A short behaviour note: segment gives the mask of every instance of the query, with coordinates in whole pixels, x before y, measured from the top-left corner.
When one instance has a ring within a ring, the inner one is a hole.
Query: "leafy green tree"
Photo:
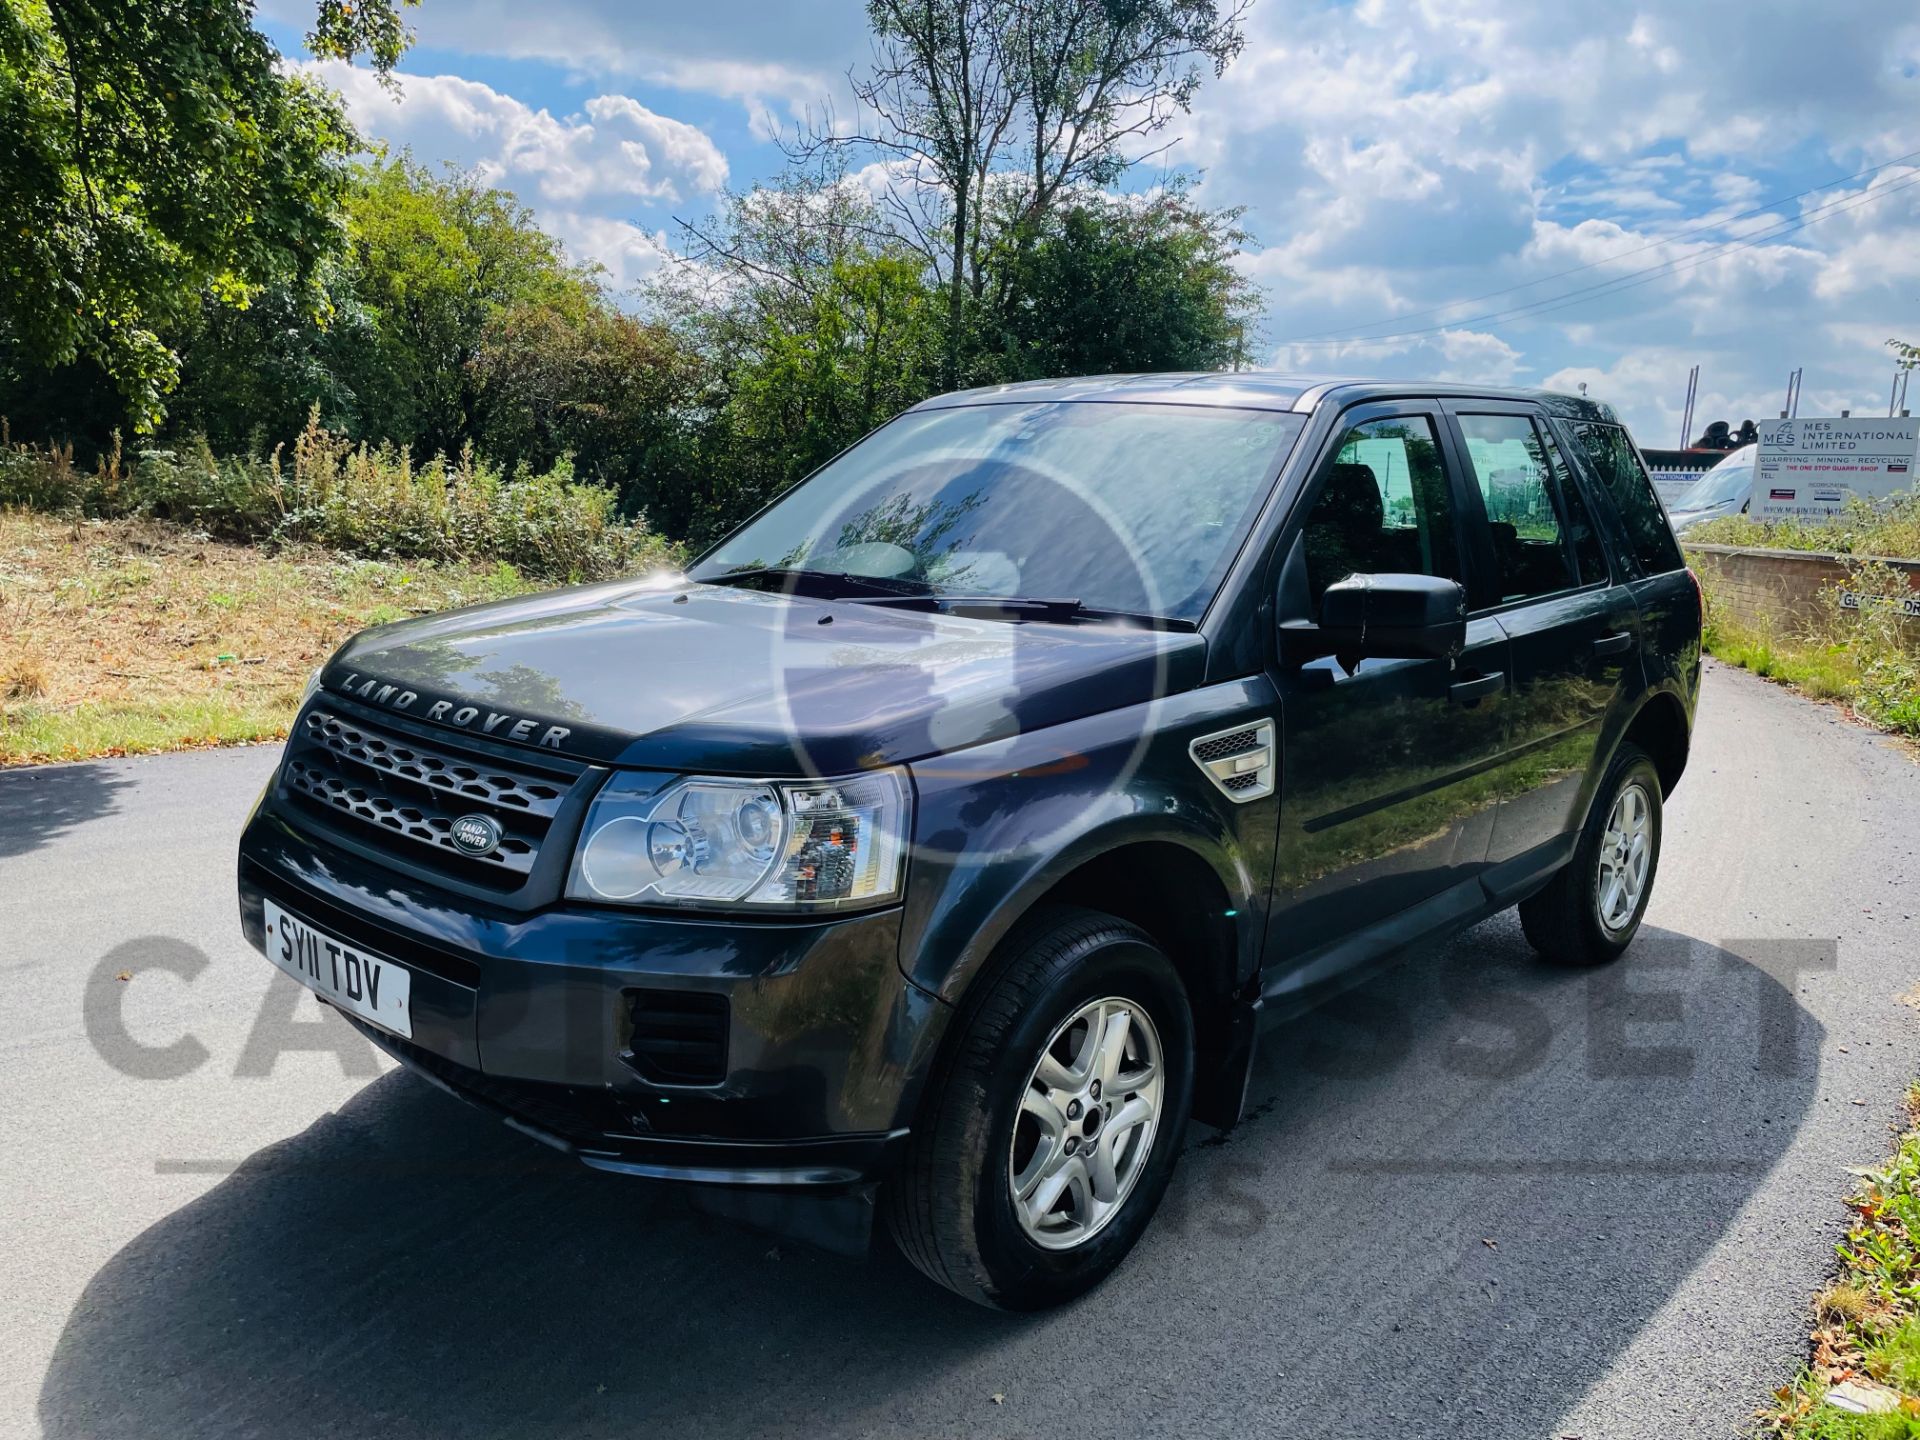
[[[281,67],[274,47],[254,28],[247,0],[0,0],[0,307],[0,346],[17,372],[92,360],[114,382],[138,425],[155,424],[178,373],[178,357],[161,336],[187,322],[205,295],[221,305],[245,306],[273,285],[299,293],[338,242],[343,158],[354,139],[335,96]],[[384,73],[407,41],[393,0],[324,0],[313,37],[323,52],[348,59],[367,53]]]
[[[474,444],[491,459],[546,469],[565,451],[592,450],[592,463],[613,462],[618,445],[586,435],[590,415],[609,413],[580,388],[603,383],[623,397],[635,388],[618,371],[617,357],[639,358],[591,272],[574,267],[513,196],[459,172],[435,173],[405,156],[354,168],[343,202],[345,248],[320,266],[305,292],[272,285],[243,310],[207,301],[178,335],[184,378],[171,406],[170,430],[204,434],[217,448],[268,447],[299,434],[316,404],[329,427],[357,438],[410,446],[421,457]],[[639,421],[630,404],[615,406],[628,424]]]
[[[168,400],[166,432],[175,438],[202,437],[218,452],[266,452],[300,434],[315,406],[334,430],[375,441],[394,437],[370,434],[361,414],[360,402],[347,377],[375,340],[374,318],[352,291],[350,271],[337,255],[322,263],[309,286],[270,285],[243,309],[206,300],[188,323],[166,337],[181,356],[181,383]]]
[[[454,453],[476,437],[481,401],[475,363],[491,325],[514,306],[549,303],[581,311],[592,302],[593,276],[568,264],[560,243],[536,226],[532,213],[509,192],[490,187],[473,175],[451,170],[439,176],[406,155],[369,164],[345,196],[349,287],[371,322],[372,341],[341,356],[339,374],[356,398],[358,433],[410,443],[421,453]]]
[[[867,0],[875,43],[873,63],[850,77],[860,113],[850,125],[826,123],[798,137],[789,152],[803,166],[827,156],[879,160],[890,178],[883,206],[947,290],[943,384],[959,383],[971,301],[984,295],[996,204],[1013,195],[1016,244],[1065,196],[1079,188],[1112,186],[1140,157],[1145,142],[1190,107],[1205,72],[1220,74],[1245,43],[1240,24],[1251,0]]]
[[[478,404],[474,430],[475,449],[509,471],[523,465],[544,472],[569,455],[580,478],[616,487],[630,511],[655,511],[657,480],[682,474],[690,458],[690,408],[702,375],[697,360],[668,327],[620,313],[593,291],[566,300],[521,304],[498,315],[489,328],[472,363]]]
[[[1146,198],[1087,193],[1034,225],[1021,222],[1020,243],[1006,242],[993,264],[994,309],[982,319],[982,340],[999,378],[1014,380],[1063,375],[1227,368],[1245,364],[1258,306],[1258,292],[1233,264],[1244,237],[1236,210],[1209,211],[1193,206],[1183,187],[1174,186]]]
[[[665,275],[652,289],[653,301],[705,368],[695,461],[672,483],[656,479],[647,512],[664,532],[710,540],[881,422],[938,389],[943,341],[942,299],[914,248],[890,234],[876,206],[841,176],[828,173],[733,197],[711,229],[693,231],[692,262]]]

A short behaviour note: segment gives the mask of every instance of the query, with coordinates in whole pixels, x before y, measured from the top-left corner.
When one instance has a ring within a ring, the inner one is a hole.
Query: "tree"
[[[90,358],[110,376],[141,426],[155,424],[178,373],[178,357],[161,336],[190,317],[204,297],[241,308],[276,284],[298,294],[339,241],[337,211],[345,179],[340,162],[355,141],[335,96],[281,67],[274,47],[254,28],[248,0],[0,0],[0,303],[0,340],[18,365],[45,368]],[[350,59],[365,53],[384,74],[406,43],[395,0],[323,0],[313,38],[321,52]]]
[[[475,450],[507,470],[523,465],[542,473],[569,455],[582,478],[616,487],[629,509],[656,510],[655,481],[682,472],[688,445],[688,416],[699,374],[698,363],[668,327],[618,312],[595,293],[568,300],[528,302],[501,313],[489,327],[472,362],[479,405],[474,427]]]
[[[1023,18],[1018,30],[1023,153],[1027,162],[1025,207],[1028,220],[1044,214],[1062,194],[1081,186],[1108,187],[1140,158],[1131,148],[1162,131],[1177,114],[1188,111],[1206,70],[1218,77],[1245,44],[1240,24],[1251,0],[1022,0]]]
[[[322,263],[309,286],[269,285],[243,309],[206,299],[187,324],[163,337],[180,356],[180,383],[168,399],[166,431],[177,437],[202,436],[218,453],[267,449],[298,436],[316,405],[329,428],[363,438],[387,439],[367,432],[359,400],[348,377],[376,340],[374,318],[353,294],[351,272],[337,255]]]
[[[1246,364],[1249,331],[1258,308],[1258,293],[1233,262],[1245,235],[1238,227],[1239,211],[1206,211],[1192,205],[1185,187],[1177,184],[1148,196],[1085,195],[1054,211],[1038,224],[1022,221],[994,263],[993,288],[1002,295],[987,337],[1005,380],[1132,371],[1213,369]]]
[[[922,256],[888,231],[873,201],[842,175],[791,176],[784,184],[731,197],[712,227],[688,229],[693,242],[688,263],[667,272],[651,289],[651,303],[703,365],[695,459],[672,483],[657,482],[647,512],[667,532],[710,540],[865,433],[938,388],[942,343],[939,303]]]
[[[350,292],[370,318],[372,341],[341,356],[341,375],[356,399],[360,434],[410,443],[423,453],[455,453],[475,437],[481,404],[475,362],[491,326],[507,311],[519,305],[556,304],[581,314],[596,298],[593,276],[568,264],[561,245],[534,223],[532,212],[509,192],[492,188],[473,175],[450,169],[439,177],[404,155],[364,166],[344,200]]]
[[[907,223],[937,273],[944,267],[947,305],[943,384],[954,386],[959,370],[967,286],[979,274],[980,215],[986,201],[989,176],[1020,104],[1017,27],[1021,11],[1016,0],[869,0],[869,17],[875,36],[875,60],[868,74],[850,76],[855,96],[880,126],[874,133],[831,137],[824,143],[843,149],[851,145],[872,149],[905,172],[886,188],[898,216]],[[945,229],[944,250],[934,237]]]
[[[1016,245],[1062,196],[1081,186],[1110,187],[1139,157],[1140,144],[1189,107],[1206,68],[1221,72],[1244,44],[1240,23],[1250,0],[868,0],[875,45],[871,67],[849,77],[866,122],[845,133],[830,122],[799,135],[790,152],[803,165],[828,152],[876,157],[884,168],[888,208],[941,279],[948,295],[942,382],[951,388],[959,377],[968,296],[978,302],[986,285],[987,215],[1013,188]],[[1019,155],[1019,171],[1002,171],[1006,154]]]

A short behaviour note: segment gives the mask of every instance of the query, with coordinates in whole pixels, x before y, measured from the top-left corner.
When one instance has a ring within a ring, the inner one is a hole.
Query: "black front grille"
[[[712,1085],[726,1077],[729,1006],[725,995],[704,992],[646,989],[629,992],[631,1030],[625,1059],[645,1078],[656,1083],[686,1085]]]
[[[494,760],[462,759],[399,737],[389,737],[322,711],[311,712],[304,718],[306,736],[335,755],[442,792],[551,818],[565,797],[568,783],[508,772]]]
[[[501,890],[519,889],[531,873],[541,847],[577,777],[517,760],[509,761],[437,738],[428,741],[321,708],[304,714],[290,745],[282,776],[287,789],[317,811],[373,844],[395,841],[395,851],[437,869]],[[477,855],[453,843],[454,822],[473,813],[487,816],[499,826],[502,837],[492,849]]]

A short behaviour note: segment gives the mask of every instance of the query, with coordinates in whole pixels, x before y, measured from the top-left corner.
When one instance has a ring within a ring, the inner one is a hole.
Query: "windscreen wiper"
[[[937,609],[946,613],[1019,621],[1037,621],[1045,623],[1110,622],[1166,631],[1191,632],[1197,628],[1193,622],[1181,618],[1087,606],[1078,598],[1058,598],[980,595],[950,592],[932,592],[873,603]]]
[[[1111,622],[1158,630],[1189,633],[1198,629],[1194,622],[1181,618],[1087,606],[1078,598],[1057,598],[980,595],[935,591],[928,582],[800,567],[767,566],[742,569],[711,577],[695,577],[698,583],[720,585],[767,585],[799,594],[803,588],[824,598],[847,598],[891,608],[922,608],[949,613],[1019,621],[1033,620],[1046,623]]]
[[[862,595],[888,597],[926,597],[932,593],[926,582],[799,567],[769,566],[742,569],[711,577],[696,577],[698,583],[718,585],[760,585],[766,582],[776,582],[775,588],[787,588],[796,593],[803,587],[831,598],[850,589]]]

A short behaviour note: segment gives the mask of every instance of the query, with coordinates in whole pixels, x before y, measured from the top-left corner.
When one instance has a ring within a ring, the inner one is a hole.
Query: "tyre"
[[[900,1172],[887,1188],[888,1226],[906,1258],[932,1279],[977,1303],[1008,1310],[1039,1310],[1078,1296],[1112,1272],[1143,1234],[1171,1179],[1191,1101],[1194,1055],[1191,1011],[1183,985],[1168,958],[1142,930],[1109,915],[1061,907],[1038,912],[1012,934],[963,1006]]]
[[[1569,966],[1591,966],[1611,961],[1623,953],[1637,932],[1652,892],[1658,865],[1662,828],[1662,790],[1658,774],[1648,754],[1632,744],[1621,744],[1603,779],[1571,860],[1541,891],[1518,905],[1525,936],[1544,959]]]

